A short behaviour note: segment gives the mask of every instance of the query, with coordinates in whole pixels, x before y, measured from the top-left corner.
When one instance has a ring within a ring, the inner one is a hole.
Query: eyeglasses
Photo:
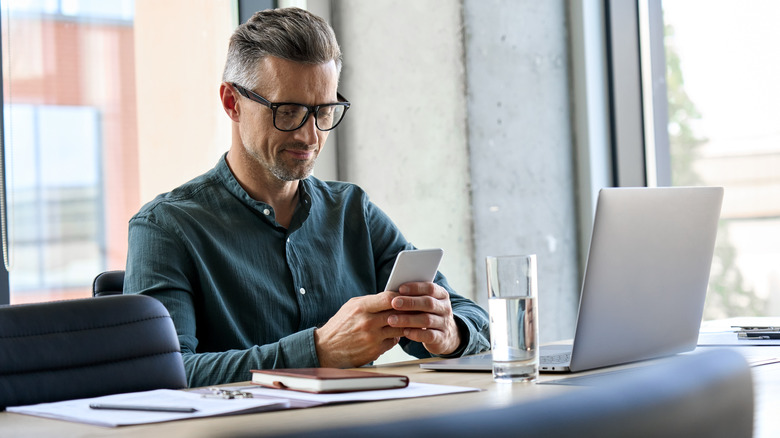
[[[296,130],[305,124],[310,114],[314,114],[316,128],[322,131],[330,131],[338,126],[351,104],[337,92],[339,102],[312,106],[295,103],[284,102],[280,103],[273,103],[252,91],[237,84],[231,83],[241,95],[271,109],[273,113],[273,124],[276,129],[287,132]]]

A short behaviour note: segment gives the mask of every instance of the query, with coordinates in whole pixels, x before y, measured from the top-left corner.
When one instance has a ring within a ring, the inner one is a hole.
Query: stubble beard
[[[316,161],[316,156],[309,160],[292,160],[293,164],[291,165],[280,160],[275,162],[270,168],[272,174],[280,180],[285,181],[294,181],[304,179],[311,175]]]
[[[289,182],[304,179],[311,175],[313,171],[318,153],[317,153],[309,160],[303,160],[289,159],[286,161],[281,158],[282,152],[277,153],[276,160],[271,162],[251,148],[247,148],[251,156],[253,156],[257,162],[270,171],[272,175],[281,181]],[[308,150],[307,146],[299,144],[285,145],[287,149]]]

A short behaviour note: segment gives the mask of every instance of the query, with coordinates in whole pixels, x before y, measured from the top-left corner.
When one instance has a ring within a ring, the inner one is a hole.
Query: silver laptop
[[[723,196],[723,189],[719,187],[672,187],[668,188],[606,188],[599,192],[573,345],[545,345],[541,349],[540,372],[574,372],[665,356],[694,349],[697,343]],[[422,368],[445,370],[492,370],[491,357],[488,353],[463,358],[442,360],[421,364]]]

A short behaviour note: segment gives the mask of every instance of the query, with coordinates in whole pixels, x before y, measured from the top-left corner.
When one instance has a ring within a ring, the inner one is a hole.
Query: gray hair
[[[333,30],[330,25],[321,18],[307,11],[297,8],[281,8],[256,12],[247,22],[239,26],[231,37],[223,77],[223,82],[234,82],[246,87],[255,88],[260,82],[258,65],[265,57],[270,56],[306,64],[322,64],[332,61],[336,63],[337,71],[341,71],[341,52]]]

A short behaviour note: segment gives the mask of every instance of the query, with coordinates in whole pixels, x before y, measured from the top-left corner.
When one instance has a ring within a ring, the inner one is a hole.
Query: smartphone
[[[435,277],[441,260],[443,256],[443,250],[439,248],[434,249],[428,249],[406,250],[400,252],[397,256],[387,284],[384,290],[389,291],[397,291],[402,284],[410,282],[431,282]]]

